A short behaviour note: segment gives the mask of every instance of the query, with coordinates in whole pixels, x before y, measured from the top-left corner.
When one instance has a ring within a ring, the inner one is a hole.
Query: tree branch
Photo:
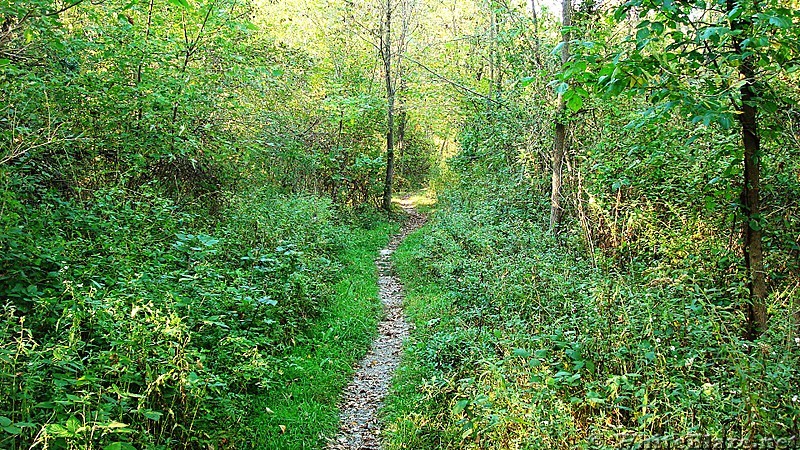
[[[459,89],[489,101],[497,105],[505,107],[508,105],[476,91],[468,87],[447,78],[441,75],[413,58],[403,55],[402,57],[410,62],[415,64],[438,79],[447,83]]]

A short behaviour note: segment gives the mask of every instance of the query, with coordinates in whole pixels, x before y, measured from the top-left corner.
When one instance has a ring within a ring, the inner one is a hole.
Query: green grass
[[[425,277],[418,273],[414,260],[419,254],[425,235],[430,227],[426,226],[409,235],[396,251],[393,257],[394,266],[404,284],[405,295],[404,306],[407,317],[415,326],[411,339],[407,342],[402,361],[397,370],[390,394],[382,411],[382,418],[387,449],[438,448],[442,441],[431,428],[427,427],[431,420],[425,413],[434,409],[437,399],[421,388],[431,372],[423,355],[425,344],[430,338],[430,325],[452,320],[452,297],[448,295],[445,286],[432,277]]]
[[[382,417],[386,450],[620,448],[619,432],[641,439],[668,434],[685,436],[697,433],[740,438],[787,437],[793,430],[800,410],[790,401],[797,389],[798,346],[792,339],[794,324],[788,314],[771,318],[771,329],[755,343],[743,342],[738,324],[744,323],[738,310],[730,307],[729,294],[715,285],[707,271],[667,264],[652,266],[645,256],[622,273],[613,261],[601,259],[597,267],[581,249],[558,243],[545,230],[546,217],[528,209],[530,194],[513,191],[469,192],[447,192],[429,225],[408,237],[394,255],[395,267],[406,288],[405,311],[416,326],[407,344]]]
[[[418,212],[426,215],[435,212],[436,208],[436,192],[432,189],[428,188],[424,188],[420,190],[409,192],[401,192],[393,197],[393,203],[399,204],[400,201],[407,196],[413,206]]]
[[[248,444],[255,449],[311,449],[324,447],[325,438],[333,436],[338,428],[338,404],[342,390],[351,378],[353,364],[365,354],[375,336],[382,309],[378,301],[377,274],[374,263],[377,251],[387,243],[389,235],[396,230],[396,225],[384,223],[370,230],[361,230],[352,233],[353,244],[344,252],[344,277],[336,286],[337,295],[318,321],[302,336],[284,360],[285,367],[280,368],[283,381],[281,387],[265,394],[255,401],[251,427],[253,431]]]

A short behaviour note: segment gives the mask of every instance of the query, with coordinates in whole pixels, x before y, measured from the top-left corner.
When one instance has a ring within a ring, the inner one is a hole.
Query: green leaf
[[[107,428],[111,429],[115,429],[124,428],[128,427],[130,425],[121,422],[115,421],[111,421],[107,426]]]
[[[13,435],[17,435],[21,434],[22,430],[23,429],[15,425],[9,425],[11,426],[2,427],[3,430],[8,433]]]
[[[714,198],[710,196],[705,196],[704,201],[705,205],[705,209],[710,212],[714,212],[716,210],[717,206],[716,202]]]
[[[576,112],[580,110],[582,108],[583,104],[583,99],[578,95],[572,95],[567,102],[567,106],[571,111]]]
[[[717,122],[725,129],[731,129],[733,125],[733,121],[731,117],[727,115],[723,115],[718,118]]]
[[[709,27],[704,29],[700,36],[700,40],[707,40],[713,37],[715,38],[730,32],[730,29],[726,27]]]
[[[69,432],[73,435],[77,434],[81,427],[81,423],[80,422],[75,416],[71,416],[67,421],[65,427]]]
[[[580,352],[575,350],[569,349],[567,349],[564,353],[574,361],[579,361],[581,360],[581,356]]]
[[[144,410],[139,411],[143,416],[149,419],[154,421],[158,421],[162,416],[163,414],[162,412],[146,409]]]
[[[576,373],[569,377],[567,381],[571,383],[576,381],[581,378],[581,374],[580,373]]]
[[[665,29],[665,25],[661,22],[655,22],[651,24],[652,31],[657,35],[659,35],[663,33]]]
[[[773,16],[769,18],[769,23],[779,28],[791,28],[793,25],[791,18],[783,16]]]
[[[6,427],[12,424],[12,420],[7,417],[3,416],[0,416],[0,427]]]
[[[190,9],[190,4],[189,6],[188,0],[168,0],[169,3],[175,6],[181,7],[187,10]]]
[[[453,408],[452,413],[455,415],[461,414],[469,404],[471,402],[467,399],[465,399],[457,402],[455,406]]]
[[[535,77],[532,76],[529,76],[521,78],[519,83],[520,87],[525,87],[529,85],[535,81]]]
[[[761,104],[765,112],[770,113],[774,113],[778,111],[778,105],[777,103],[770,100],[764,100]]]
[[[55,437],[70,437],[74,435],[68,431],[65,427],[59,424],[48,424],[45,428],[48,434]]]
[[[531,356],[530,352],[524,349],[519,348],[515,348],[513,351],[514,355],[526,358]]]
[[[116,442],[103,447],[103,450],[138,450],[134,446],[128,443],[122,442]]]

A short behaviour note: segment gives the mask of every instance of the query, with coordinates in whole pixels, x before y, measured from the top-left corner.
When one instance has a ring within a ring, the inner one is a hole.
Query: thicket
[[[794,316],[797,260],[785,254],[774,257],[775,278],[769,330],[755,342],[745,338],[746,322],[741,305],[747,292],[724,219],[715,227],[707,221],[707,203],[681,201],[682,195],[665,197],[661,190],[635,196],[619,194],[614,184],[640,167],[627,161],[628,173],[605,171],[596,163],[589,174],[603,178],[606,188],[593,193],[587,207],[594,239],[588,243],[578,220],[559,239],[547,232],[547,193],[533,184],[519,164],[510,165],[489,149],[482,159],[464,159],[455,186],[440,194],[431,224],[411,237],[398,251],[396,262],[407,287],[408,311],[417,328],[395,387],[396,396],[386,409],[390,448],[564,448],[613,446],[626,434],[641,440],[649,436],[703,434],[729,438],[786,437],[796,435],[800,405],[796,398],[800,341]],[[694,172],[706,177],[709,160],[687,158],[673,168],[657,165],[660,177],[677,181],[663,189],[684,192],[696,186],[681,181]],[[465,148],[487,142],[469,133]],[[483,129],[497,128],[497,121],[483,122]],[[660,143],[665,153],[679,150]],[[614,153],[626,155],[630,148]]]
[[[571,26],[561,29],[547,13],[537,17],[500,1],[487,13],[486,31],[493,27],[496,38],[483,47],[494,58],[496,95],[479,97],[467,92],[458,153],[453,157],[430,224],[403,244],[394,257],[408,290],[408,312],[417,326],[386,414],[389,448],[616,448],[625,436],[639,442],[653,436],[711,435],[720,438],[796,437],[800,412],[796,391],[800,336],[798,321],[800,266],[800,147],[797,143],[797,82],[790,55],[796,55],[796,40],[787,31],[796,18],[786,2],[763,4],[750,29],[735,31],[719,13],[725,2],[701,2],[691,7],[707,15],[676,25],[677,10],[689,11],[690,5],[667,2],[629,2],[623,5],[575,4]],[[738,63],[752,56],[758,68],[757,97],[743,102],[758,106],[762,215],[744,219],[742,134],[736,125],[741,111],[736,95],[745,83],[737,74]],[[744,263],[743,226],[763,232],[769,327],[754,338],[748,315],[752,281]],[[554,129],[560,120],[568,131],[561,193],[564,221],[553,230],[550,225]],[[743,33],[764,34],[742,45],[762,48],[764,57],[724,50]],[[561,66],[562,35],[568,35],[573,55]],[[484,93],[487,86],[467,77],[461,81]],[[739,12],[754,5],[739,1]]]
[[[210,224],[197,214],[182,211],[173,203],[145,190],[128,199],[113,191],[97,191],[89,201],[26,205],[7,194],[3,204],[3,330],[1,390],[5,448],[26,448],[32,444],[53,448],[131,448],[130,441],[147,448],[198,447],[238,438],[235,428],[218,428],[215,423],[236,423],[249,415],[249,395],[276,388],[284,351],[330,301],[332,282],[340,277],[338,260],[351,230],[334,222],[332,204],[316,197],[282,197],[269,190],[241,196],[224,210],[225,218]]]
[[[234,1],[143,1],[71,2],[28,0],[0,3],[0,347],[0,448],[238,448],[249,444],[256,409],[269,410],[263,399],[268,392],[274,402],[295,380],[287,378],[294,352],[325,320],[351,296],[359,302],[358,317],[369,323],[377,313],[367,305],[375,296],[341,289],[344,278],[361,273],[357,288],[373,283],[369,257],[389,229],[374,211],[382,191],[384,98],[371,81],[376,74],[361,46],[339,40],[331,44],[331,54],[320,55],[277,32],[264,5]],[[326,432],[335,416],[336,390],[369,339],[369,331],[354,329],[340,340],[341,353],[331,353],[326,369],[337,374],[324,403]],[[409,124],[406,151],[400,160],[405,186],[422,181],[428,166],[429,138]],[[268,441],[282,430],[272,425],[260,434]]]

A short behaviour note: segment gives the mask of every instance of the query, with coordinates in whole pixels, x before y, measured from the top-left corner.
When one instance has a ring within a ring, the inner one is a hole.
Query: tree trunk
[[[534,44],[534,61],[536,62],[537,68],[542,68],[542,64],[540,56],[540,44],[538,24],[538,16],[537,14],[535,0],[529,0],[529,8],[533,24]]]
[[[566,150],[566,105],[562,94],[559,94],[555,131],[554,146],[551,163],[552,167],[550,231],[557,234],[563,215],[562,198],[562,171]],[[567,31],[562,31],[562,43],[561,54],[562,66],[568,62],[569,58],[569,47],[570,33]],[[562,0],[562,27],[567,27],[571,26],[571,0]]]
[[[402,160],[405,148],[405,134],[407,122],[407,113],[404,98],[404,93],[406,89],[406,83],[403,77],[403,69],[401,64],[398,64],[398,88],[396,94],[397,111],[398,119],[396,143],[398,157],[401,162],[400,167],[400,173],[403,174],[402,165]]]
[[[746,310],[747,318],[747,337],[752,340],[761,335],[767,327],[767,310],[766,305],[767,291],[763,257],[760,193],[760,161],[761,151],[757,117],[758,112],[755,91],[755,73],[752,56],[743,57],[739,69],[739,73],[745,82],[740,89],[741,101],[737,116],[742,131],[744,173],[741,197],[741,209],[743,216],[743,244],[744,260],[748,278],[749,300]],[[747,24],[740,20],[731,22],[731,30],[741,30],[747,28]],[[733,44],[737,55],[743,55],[740,39],[737,37]],[[734,10],[736,3],[732,0],[728,0],[727,5],[729,12]]]
[[[759,336],[767,327],[766,299],[767,295],[763,257],[760,202],[760,139],[758,134],[757,111],[753,98],[752,69],[748,62],[741,66],[740,72],[748,82],[741,88],[742,106],[738,118],[741,126],[744,149],[744,181],[741,206],[744,217],[743,230],[744,258],[749,280],[750,301],[747,306],[748,336],[753,339]]]
[[[393,181],[394,171],[394,106],[395,98],[391,74],[391,0],[386,0],[385,31],[383,37],[382,54],[384,66],[386,90],[387,96],[387,130],[386,134],[387,152],[387,157],[383,198],[382,207],[387,211],[391,210],[392,185]]]

